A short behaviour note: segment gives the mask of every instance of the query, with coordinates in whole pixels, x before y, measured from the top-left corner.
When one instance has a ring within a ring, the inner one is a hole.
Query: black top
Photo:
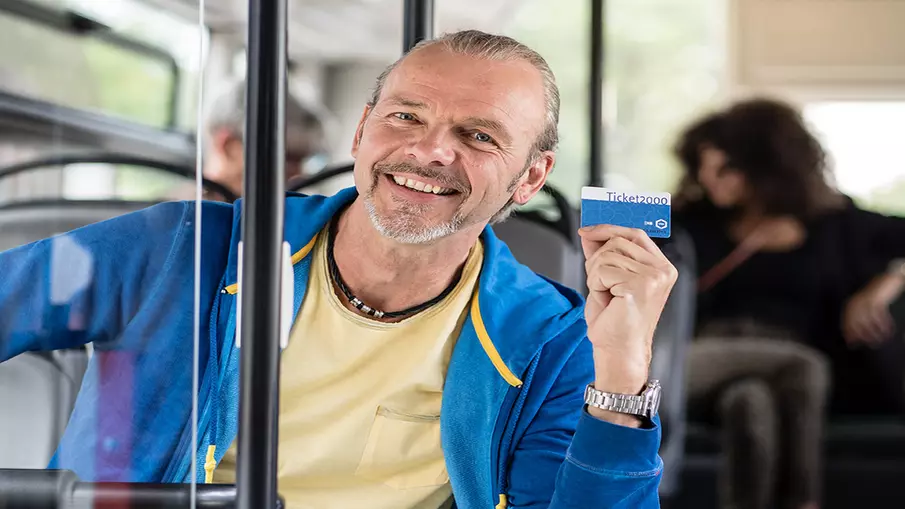
[[[887,216],[863,210],[849,202],[844,208],[827,214],[806,224],[807,237],[800,247],[786,252],[757,252],[708,291],[699,294],[697,323],[699,329],[712,320],[748,318],[792,332],[802,341],[829,353],[837,366],[838,376],[844,371],[838,362],[841,357],[850,362],[853,357],[843,341],[841,326],[842,311],[847,300],[873,278],[886,270],[890,261],[896,258],[905,258],[905,218]],[[709,204],[696,203],[673,213],[673,223],[688,232],[694,241],[699,275],[704,273],[728,255],[738,244],[728,236],[728,217]]]

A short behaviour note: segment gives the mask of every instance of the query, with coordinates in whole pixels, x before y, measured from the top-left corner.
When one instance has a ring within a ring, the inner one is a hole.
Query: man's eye
[[[485,133],[479,132],[475,132],[473,135],[474,139],[479,142],[484,143],[491,143],[493,142],[493,138],[487,134]]]
[[[414,116],[408,113],[404,113],[400,112],[401,113],[395,113],[394,116],[399,119],[405,121],[412,121],[416,118]]]

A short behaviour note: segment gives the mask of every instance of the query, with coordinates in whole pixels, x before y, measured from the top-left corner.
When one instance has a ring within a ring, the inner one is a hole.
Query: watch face
[[[659,408],[661,397],[661,389],[658,387],[654,392],[652,399],[651,411],[653,415],[657,413]]]
[[[646,407],[650,410],[650,415],[651,417],[657,413],[660,404],[661,394],[661,388],[659,384],[653,385],[655,386],[649,388],[646,392],[645,397],[647,403]]]

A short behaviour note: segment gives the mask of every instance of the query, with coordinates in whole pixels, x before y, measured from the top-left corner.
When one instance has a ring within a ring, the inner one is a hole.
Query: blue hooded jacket
[[[94,353],[69,423],[50,467],[70,469],[85,481],[209,482],[214,468],[238,434],[239,350],[236,346],[237,264],[241,204],[203,203],[199,212],[194,202],[170,202],[0,253],[0,362],[27,351],[69,348],[94,342]],[[515,508],[659,508],[657,490],[662,469],[659,419],[648,429],[633,429],[598,420],[584,411],[583,390],[594,377],[591,346],[587,338],[581,296],[540,276],[518,263],[489,227],[482,234],[486,255],[468,317],[449,363],[441,412],[441,439],[456,504],[460,509]],[[333,215],[357,196],[353,188],[331,197],[290,195],[285,200],[285,239],[293,249],[294,310],[297,315],[307,286],[313,241]],[[200,311],[198,353],[198,443],[192,444],[192,403],[195,315],[194,249],[198,211],[201,219]],[[198,470],[191,472],[192,453]]]

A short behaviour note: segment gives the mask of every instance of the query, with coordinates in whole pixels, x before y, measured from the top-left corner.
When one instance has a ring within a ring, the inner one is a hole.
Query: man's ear
[[[357,157],[358,150],[362,139],[364,127],[367,119],[372,108],[367,104],[364,109],[361,117],[357,126],[353,142],[351,153],[353,157]]]
[[[517,184],[512,197],[513,202],[519,205],[524,205],[538,193],[545,183],[555,163],[555,153],[552,151],[546,151],[539,154],[530,164]]]
[[[244,165],[244,148],[243,141],[241,138],[230,133],[224,133],[223,138],[216,141],[220,144],[222,152],[226,156],[229,161],[240,165]]]
[[[224,162],[244,164],[244,149],[242,137],[225,128],[219,128],[210,133],[207,139],[207,145],[209,150]]]
[[[232,142],[236,139],[231,130],[223,128],[219,128],[210,133],[208,139],[208,143],[211,149],[216,152],[222,154],[226,157],[230,156],[229,152],[233,144]],[[239,144],[241,149],[241,139]]]

